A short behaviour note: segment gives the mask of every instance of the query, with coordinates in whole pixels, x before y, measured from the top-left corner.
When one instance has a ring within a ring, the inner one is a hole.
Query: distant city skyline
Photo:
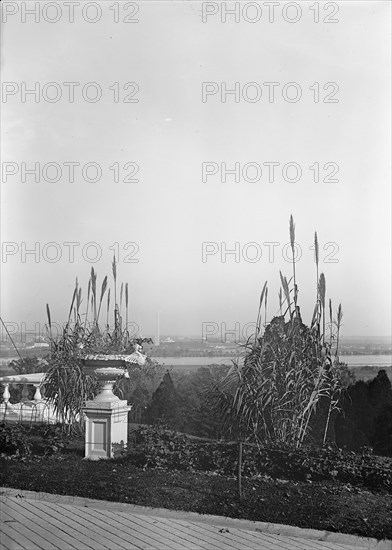
[[[374,342],[375,343],[379,342],[385,344],[392,344],[392,339],[391,335],[353,335],[349,336],[343,336],[340,341],[346,343],[353,341],[357,341],[365,344]],[[159,343],[162,344],[173,343],[172,339],[203,341],[202,335],[198,334],[163,333],[160,333]],[[11,333],[11,338],[16,342],[44,342],[48,341],[48,336],[43,335],[43,332],[38,335],[31,331],[20,333]],[[11,340],[4,329],[0,333],[1,334],[0,345],[12,345]],[[146,333],[142,336],[152,338],[155,346],[157,344],[156,333]],[[219,335],[208,336],[208,341],[222,341]],[[229,338],[228,341],[232,341],[234,340]]]

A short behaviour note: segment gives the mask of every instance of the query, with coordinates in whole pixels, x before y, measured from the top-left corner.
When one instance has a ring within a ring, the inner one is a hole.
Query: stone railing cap
[[[0,377],[0,383],[28,383],[32,384],[36,383],[38,384],[42,383],[45,377],[45,373],[30,373],[32,374],[27,374],[15,375]]]

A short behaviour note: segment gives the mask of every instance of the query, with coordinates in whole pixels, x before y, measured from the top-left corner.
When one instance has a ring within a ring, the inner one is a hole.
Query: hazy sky
[[[85,291],[92,265],[98,273],[98,285],[106,274],[110,276],[114,242],[119,245],[119,279],[130,284],[131,317],[143,334],[154,333],[158,309],[163,333],[202,335],[202,323],[213,322],[232,328],[255,320],[261,286],[269,280],[269,317],[278,311],[279,271],[291,275],[287,246],[290,213],[296,222],[296,239],[302,253],[296,264],[301,309],[306,323],[310,321],[315,295],[315,266],[311,247],[315,229],[319,236],[321,268],[327,279],[327,297],[332,299],[335,311],[341,301],[344,313],[343,335],[386,335],[390,333],[390,248],[390,1],[319,3],[319,23],[315,22],[314,2],[291,3],[280,2],[272,15],[266,2],[251,2],[246,12],[224,17],[220,3],[145,1],[137,3],[95,2],[84,14],[76,2],[73,24],[65,4],[41,2],[38,15],[22,14],[22,3],[9,2],[2,28],[3,97],[2,194],[2,319],[32,329],[35,323],[45,323],[45,304],[49,302],[54,320],[61,324],[66,318],[76,276]],[[239,182],[229,173],[222,178],[222,162],[230,171],[239,163]],[[38,181],[23,171],[39,163]],[[124,181],[138,165],[137,182]],[[96,169],[87,163],[98,163],[103,175],[95,182]],[[209,82],[209,94],[202,100],[203,82]],[[238,96],[223,93],[237,84]],[[70,163],[79,163],[70,182]],[[205,170],[218,173],[202,178],[202,163]],[[210,253],[202,259],[203,242]],[[37,96],[23,92],[36,87]],[[272,177],[271,161],[278,163]],[[120,182],[114,181],[118,165]],[[314,182],[318,166],[320,182]],[[24,254],[35,247],[36,254]],[[238,254],[225,254],[225,248]]]

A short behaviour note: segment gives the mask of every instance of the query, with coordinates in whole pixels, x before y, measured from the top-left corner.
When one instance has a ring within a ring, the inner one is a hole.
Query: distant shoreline
[[[349,369],[355,373],[357,379],[366,381],[375,377],[380,369],[385,369],[392,382],[392,355],[341,355],[340,360],[348,365]],[[232,366],[232,361],[237,359],[231,355],[224,357],[152,357],[152,359],[168,369],[172,369],[175,372],[189,372],[202,367],[215,366]],[[0,358],[0,376],[6,376],[14,374],[14,371],[8,367],[9,362],[18,358],[14,357],[8,358]]]
[[[151,359],[168,366],[173,366],[182,365],[186,366],[190,365],[197,366],[195,365],[205,366],[214,364],[221,365],[231,365],[236,358],[235,356],[228,356],[224,357],[152,357]],[[392,355],[341,355],[339,357],[340,361],[346,363],[350,367],[363,367],[367,366],[388,367],[392,366]]]
[[[231,365],[233,359],[234,361],[237,357],[233,355],[226,356],[213,356],[209,357],[203,356],[189,356],[181,357],[177,356],[173,357],[151,357],[151,359],[161,364],[172,366],[182,365],[186,366],[190,365],[194,366],[223,365]],[[392,355],[387,354],[355,355],[340,355],[339,358],[341,362],[346,363],[350,367],[362,367],[367,366],[388,367],[392,367]],[[12,361],[18,359],[18,357],[0,357],[0,368],[8,364]]]

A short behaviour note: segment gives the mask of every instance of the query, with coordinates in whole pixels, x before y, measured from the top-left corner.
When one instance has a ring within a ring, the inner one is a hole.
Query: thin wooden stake
[[[239,498],[241,501],[242,497],[242,445],[243,445],[241,441],[239,441],[238,452],[238,492]]]

